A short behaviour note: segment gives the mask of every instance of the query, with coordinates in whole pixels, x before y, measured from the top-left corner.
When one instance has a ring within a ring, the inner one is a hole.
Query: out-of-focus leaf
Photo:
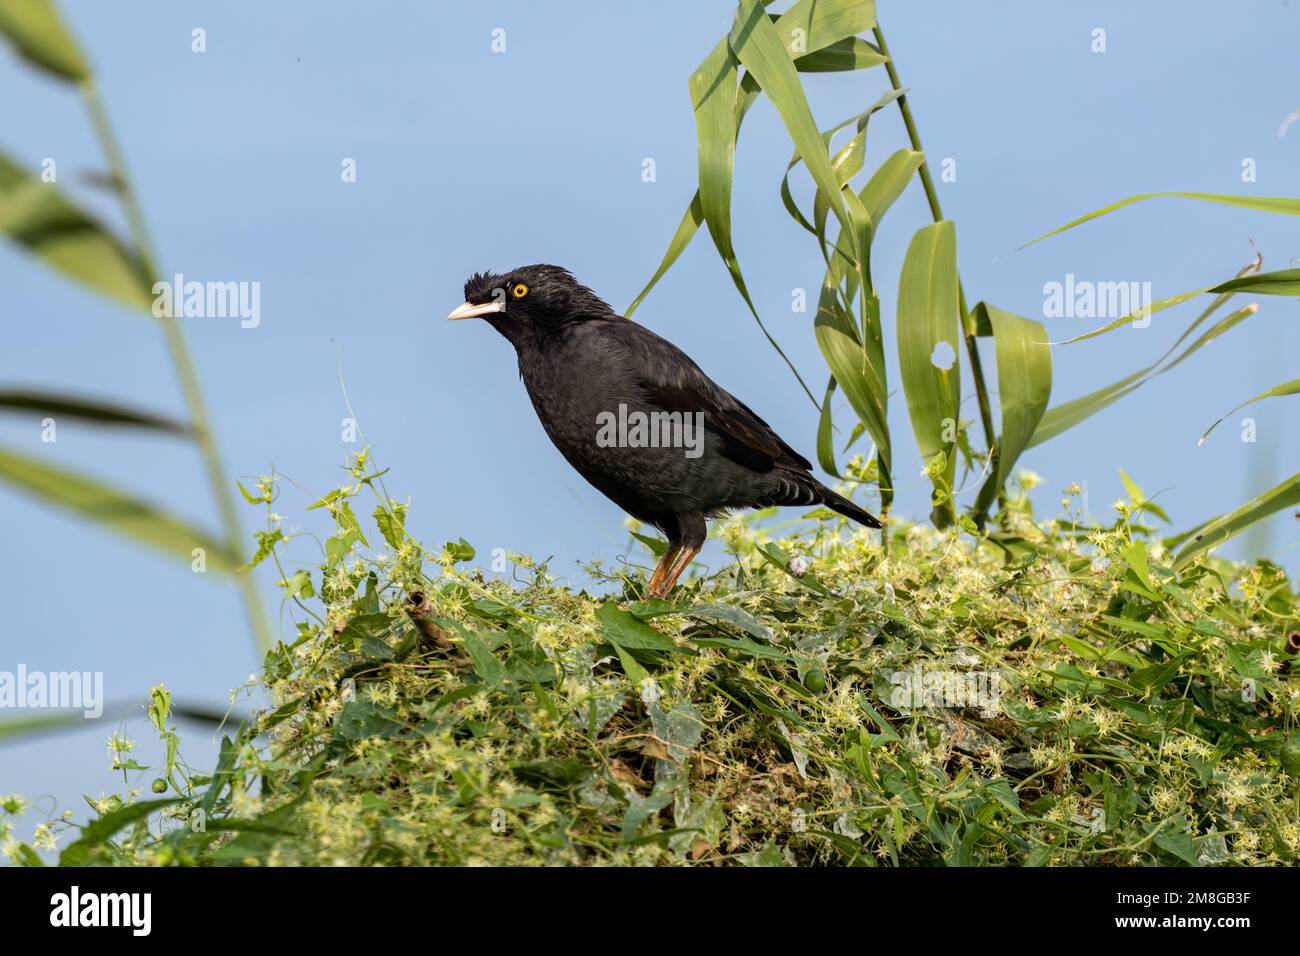
[[[1292,395],[1300,393],[1300,379],[1295,379],[1266,390],[1238,405],[1214,423],[1206,430],[1198,441],[1198,445],[1204,442],[1209,435],[1224,419],[1250,404],[1269,398]]]
[[[1123,468],[1119,468],[1118,473],[1130,498],[1132,514],[1136,514],[1144,510],[1154,515],[1167,523],[1171,520],[1166,512],[1148,498],[1143,490],[1128,474]]]
[[[953,518],[951,491],[956,464],[955,445],[960,379],[958,350],[960,313],[958,291],[955,229],[951,221],[944,220],[918,229],[909,245],[900,274],[897,305],[897,328],[900,371],[912,425],[923,460],[929,465],[941,454],[945,456],[942,474],[934,476],[937,497],[933,517],[938,527],[946,527]],[[948,369],[939,368],[932,359],[942,342],[951,350],[952,363]],[[948,487],[940,486],[940,476]]]
[[[234,566],[224,548],[205,533],[145,502],[93,479],[38,461],[8,450],[0,449],[0,481],[12,485],[37,500],[63,508],[129,537],[189,561],[193,560],[193,549],[203,549],[208,569],[228,571]]]
[[[15,410],[35,413],[42,416],[57,417],[64,416],[103,425],[139,427],[186,437],[192,436],[192,429],[185,423],[144,411],[139,411],[112,403],[36,390],[0,390],[0,410]]]
[[[1191,192],[1158,192],[1135,195],[1100,208],[1074,220],[1035,239],[1019,248],[1026,247],[1137,202],[1158,198],[1182,198],[1278,214],[1300,215],[1300,198],[1286,197],[1261,197]]]
[[[152,281],[143,275],[135,258],[112,233],[65,198],[55,184],[40,181],[0,153],[0,231],[54,268],[97,291],[135,308],[150,310],[153,302]]]
[[[1174,568],[1180,570],[1185,567],[1197,556],[1225,541],[1261,520],[1277,512],[1300,504],[1300,473],[1296,473],[1266,492],[1252,499],[1233,511],[1212,520],[1186,542],[1175,557]]]
[[[34,65],[59,77],[76,82],[86,79],[90,74],[90,70],[77,45],[61,20],[52,0],[0,0],[0,34],[8,38],[22,56]]]

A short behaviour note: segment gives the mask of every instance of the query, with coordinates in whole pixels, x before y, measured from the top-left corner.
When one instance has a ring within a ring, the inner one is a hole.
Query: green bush
[[[1136,490],[1109,527],[1085,521],[1068,491],[1060,518],[1035,522],[1022,495],[1012,497],[1007,530],[976,539],[895,521],[882,540],[821,509],[782,527],[760,514],[719,524],[729,562],[679,588],[673,602],[644,600],[646,568],[591,566],[592,591],[557,585],[544,565],[510,555],[510,572],[494,576],[460,566],[475,555],[463,540],[430,554],[404,531],[406,510],[389,499],[362,454],[351,486],[324,499],[337,522],[318,570],[286,575],[281,584],[302,614],[295,639],[269,653],[263,678],[274,702],[225,739],[216,772],[198,776],[170,753],[164,771],[137,768],[162,800],[115,800],[61,852],[63,861],[126,864],[1016,864],[1290,864],[1300,850],[1300,734],[1295,733],[1300,691],[1286,642],[1297,625],[1296,597],[1282,570],[1266,562],[1247,567],[1204,556],[1180,573],[1170,570],[1171,546],[1146,525],[1161,513]],[[264,559],[282,560],[272,480],[248,496],[267,505]],[[368,487],[376,492],[375,527],[387,546],[371,549],[353,506]],[[157,689],[149,713],[166,737],[169,695]],[[32,863],[33,851],[10,840],[10,857]],[[50,845],[68,823],[41,830]]]

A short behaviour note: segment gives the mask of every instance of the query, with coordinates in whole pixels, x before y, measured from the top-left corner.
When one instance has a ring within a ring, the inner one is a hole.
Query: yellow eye
[[[522,283],[517,283],[512,289],[513,298],[520,299],[527,295],[528,291],[528,287]]]

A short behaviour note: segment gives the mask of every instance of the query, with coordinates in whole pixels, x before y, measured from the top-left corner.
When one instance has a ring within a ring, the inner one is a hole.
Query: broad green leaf
[[[1051,351],[1045,329],[1042,323],[1012,314],[981,302],[975,309],[983,311],[992,329],[995,343],[1001,416],[1001,434],[998,440],[998,469],[995,488],[1004,486],[1017,460],[1028,445],[1045,412],[1051,391],[1052,377]]]
[[[603,634],[625,649],[646,650],[669,652],[684,650],[671,639],[613,603],[606,603],[596,610],[595,615]]]
[[[797,59],[874,28],[876,24],[875,0],[798,0],[779,17],[769,17],[773,22],[774,32],[791,57]]]
[[[1212,431],[1228,416],[1253,403],[1269,398],[1300,394],[1300,379],[1295,379],[1266,390],[1238,405],[1210,426],[1204,433],[1198,441],[1198,445],[1203,443]]]
[[[1231,512],[1210,521],[1182,547],[1175,557],[1174,570],[1182,570],[1197,556],[1225,541],[1261,520],[1277,512],[1300,504],[1300,473],[1297,473]]]
[[[37,500],[63,508],[129,537],[189,561],[194,559],[193,550],[203,548],[208,568],[215,570],[229,570],[235,565],[223,547],[205,533],[137,498],[95,480],[4,449],[0,449],[0,481],[10,484]]]
[[[909,245],[900,274],[897,305],[897,328],[900,371],[912,426],[923,460],[931,467],[939,455],[945,456],[941,475],[934,475],[936,490],[935,524],[943,528],[952,522],[953,510],[950,494],[956,465],[955,444],[959,399],[960,366],[958,353],[960,312],[959,306],[955,230],[951,221],[945,220],[918,229]],[[951,353],[951,365],[946,369],[938,367],[932,359],[941,343],[946,343]]]
[[[800,72],[810,73],[851,71],[870,68],[881,65],[889,59],[868,43],[856,37],[849,37],[829,45],[821,50],[798,57],[795,61],[796,68]]]
[[[2,390],[0,394],[0,410],[12,410],[29,412],[41,417],[67,417],[103,425],[140,427],[188,437],[193,433],[188,424],[148,412],[131,409],[124,406],[92,399],[34,390]]]
[[[1155,198],[1182,198],[1278,214],[1300,215],[1300,198],[1284,197],[1259,197],[1191,192],[1158,192],[1135,195],[1100,208],[1047,233],[1020,247],[1025,248],[1052,236],[1062,233],[1077,226],[1135,203]]]
[[[144,276],[135,257],[108,229],[94,220],[65,198],[55,184],[40,181],[0,153],[0,235],[5,235],[54,268],[97,291],[135,308],[152,310],[152,281]]]
[[[22,56],[34,65],[62,78],[76,82],[89,78],[90,70],[76,43],[64,25],[52,0],[0,0],[0,34],[8,38]]]

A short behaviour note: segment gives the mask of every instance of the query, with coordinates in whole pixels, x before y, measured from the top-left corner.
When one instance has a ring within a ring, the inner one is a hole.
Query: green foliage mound
[[[174,754],[153,788],[160,800],[116,799],[62,851],[63,861],[132,864],[1136,865],[1293,864],[1300,849],[1300,681],[1295,669],[1297,597],[1281,569],[1264,562],[1248,567],[1205,556],[1175,574],[1168,543],[1146,525],[1163,514],[1136,494],[1109,527],[1084,521],[1068,491],[1060,518],[1034,522],[1023,497],[1012,497],[998,532],[975,538],[894,521],[882,539],[821,510],[779,527],[765,514],[719,524],[728,560],[676,589],[672,601],[644,600],[649,554],[615,570],[594,565],[589,590],[558,584],[546,567],[518,555],[495,556],[498,573],[467,567],[474,550],[462,540],[431,554],[405,532],[406,506],[393,503],[361,455],[352,485],[323,499],[337,523],[320,566],[285,575],[281,584],[301,619],[294,639],[268,654],[263,681],[273,701],[226,738],[216,772],[196,775]],[[260,559],[287,560],[269,478],[247,496],[268,506]],[[166,737],[168,694],[157,689],[150,714]],[[353,506],[372,489],[379,506],[364,529]],[[10,856],[31,863],[31,848],[10,841]]]

